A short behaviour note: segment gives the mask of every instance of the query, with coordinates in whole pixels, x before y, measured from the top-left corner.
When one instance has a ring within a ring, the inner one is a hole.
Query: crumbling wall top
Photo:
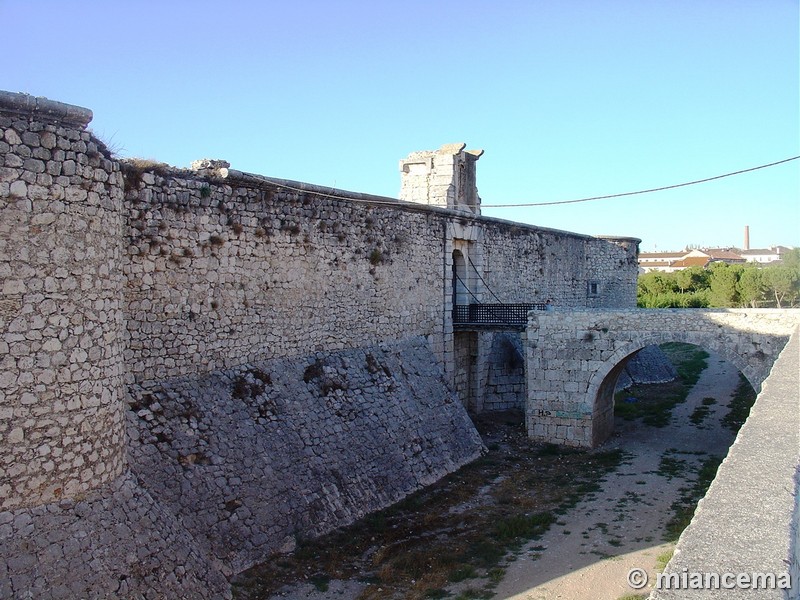
[[[17,93],[0,90],[0,111],[14,113],[50,122],[59,122],[84,128],[92,121],[93,114],[90,109],[55,101],[42,97],[38,97],[23,93]]]

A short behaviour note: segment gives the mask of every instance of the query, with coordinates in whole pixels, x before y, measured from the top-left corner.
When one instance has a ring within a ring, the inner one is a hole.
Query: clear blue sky
[[[565,200],[679,183],[755,166],[800,154],[798,112],[798,0],[425,0],[182,1],[0,0],[4,52],[0,89],[25,92],[87,107],[95,111],[91,129],[122,155],[152,158],[183,167],[199,157],[222,158],[244,171],[395,197],[399,190],[398,161],[410,152],[461,140],[486,151],[478,164],[478,186],[484,204]],[[688,245],[742,245],[744,225],[750,225],[752,247],[774,244],[800,246],[800,160],[777,167],[679,190],[559,207],[484,209],[484,214],[582,233],[641,236],[643,250],[676,250]]]

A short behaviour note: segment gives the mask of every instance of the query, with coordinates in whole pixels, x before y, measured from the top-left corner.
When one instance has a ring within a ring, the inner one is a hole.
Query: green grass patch
[[[662,573],[671,559],[674,553],[674,549],[659,554],[656,558],[656,570]]]
[[[694,385],[698,380],[702,372],[707,366],[707,361],[709,354],[704,350],[694,345],[676,342],[661,344],[660,349],[664,352],[675,367],[679,377],[684,383],[690,387]]]
[[[496,523],[494,530],[494,536],[498,541],[505,542],[509,542],[518,540],[527,541],[544,533],[555,520],[554,514],[547,512],[543,512],[530,515],[513,515],[503,519]]]
[[[717,402],[714,398],[707,397],[703,399],[701,404],[696,407],[690,416],[690,420],[693,424],[698,425],[702,424],[705,419],[707,418],[710,413],[710,407]]]
[[[698,380],[702,372],[707,366],[708,353],[700,348],[690,344],[678,343],[669,343],[659,346],[675,367],[678,374],[678,380],[664,384],[635,385],[616,394],[614,410],[616,416],[629,420],[641,419],[644,424],[655,427],[666,427],[671,419],[672,410],[676,405],[685,401],[688,393]]]
[[[659,463],[659,468],[656,472],[657,474],[670,480],[676,477],[681,477],[685,476],[688,465],[686,460],[675,458],[670,450],[667,450],[662,456]]]
[[[676,541],[693,517],[698,501],[703,497],[714,478],[722,458],[717,456],[710,456],[704,460],[700,467],[695,482],[690,486],[682,489],[680,498],[671,505],[673,515],[666,524],[664,537],[665,541]]]
[[[461,565],[455,569],[449,574],[448,579],[451,582],[455,583],[463,581],[467,579],[471,579],[477,577],[477,572],[472,565]]]
[[[497,567],[489,570],[487,574],[488,579],[491,583],[496,585],[500,583],[505,575],[506,569],[504,568]]]
[[[323,592],[328,591],[329,587],[330,577],[326,575],[322,574],[311,576],[310,581],[315,587],[318,591]]]
[[[729,411],[722,419],[722,424],[736,433],[745,422],[754,403],[757,395],[755,391],[744,376],[740,372],[739,377],[739,383],[732,399],[728,405]]]
[[[595,467],[607,472],[615,470],[617,466],[630,456],[620,449],[617,449],[594,453],[591,457],[591,461]]]
[[[506,547],[498,542],[490,539],[478,539],[470,545],[460,558],[478,567],[487,568],[494,566],[506,555]]]

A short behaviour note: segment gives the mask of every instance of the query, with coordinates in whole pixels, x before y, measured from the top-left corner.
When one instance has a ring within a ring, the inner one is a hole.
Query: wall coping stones
[[[0,111],[32,116],[39,120],[50,122],[59,122],[84,128],[91,122],[93,115],[92,110],[82,107],[43,98],[24,93],[17,93],[0,90]]]
[[[796,330],[776,362],[748,417],[704,498],[699,503],[693,519],[679,539],[674,555],[664,571],[665,575],[687,573],[791,573],[793,586],[787,596],[783,590],[702,590],[668,589],[654,590],[652,600],[664,600],[676,598],[721,599],[733,596],[740,598],[780,599],[800,597],[800,529],[797,524],[800,513],[800,431],[797,426],[800,419],[798,391],[800,387],[800,330]]]
[[[214,168],[210,166],[205,166],[193,172],[175,167],[169,168],[188,176],[197,175],[212,179],[219,179],[249,187],[271,189],[276,187],[326,196],[336,199],[349,200],[378,205],[388,205],[403,210],[441,215],[451,220],[455,218],[461,223],[470,224],[493,224],[511,227],[530,232],[552,233],[576,239],[608,241],[610,243],[625,242],[637,244],[641,242],[640,238],[621,236],[596,236],[517,222],[501,218],[470,214],[457,210],[405,201],[395,198],[345,190],[316,184],[260,175],[229,168]],[[203,160],[196,163],[206,163],[204,158]],[[207,161],[210,163],[226,161]]]
[[[210,170],[216,170],[230,167],[230,163],[227,161],[219,159],[200,159],[192,162],[190,168],[195,171]]]
[[[614,242],[635,242],[640,243],[642,240],[639,238],[627,236],[607,235],[598,235],[593,236],[596,238]]]

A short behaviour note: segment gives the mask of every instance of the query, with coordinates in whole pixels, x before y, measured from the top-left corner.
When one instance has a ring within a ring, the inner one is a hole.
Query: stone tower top
[[[438,151],[414,151],[406,158],[400,161],[401,181],[400,200],[437,206],[480,214],[480,199],[476,184],[476,163],[484,150],[465,150],[466,143],[444,144]]]

